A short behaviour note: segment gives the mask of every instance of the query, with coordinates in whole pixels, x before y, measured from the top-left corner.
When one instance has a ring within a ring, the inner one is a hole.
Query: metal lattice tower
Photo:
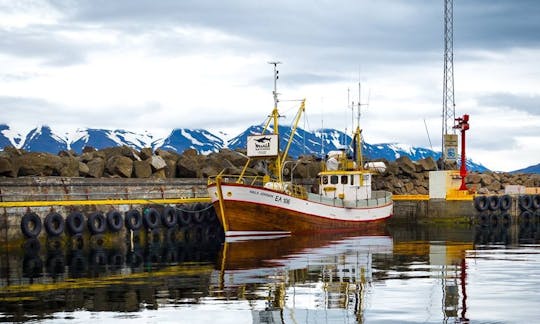
[[[442,148],[443,160],[446,160],[446,154],[444,138],[444,134],[455,134],[455,129],[453,129],[455,118],[454,78],[453,55],[453,0],[444,0],[444,69],[443,92],[442,129]]]

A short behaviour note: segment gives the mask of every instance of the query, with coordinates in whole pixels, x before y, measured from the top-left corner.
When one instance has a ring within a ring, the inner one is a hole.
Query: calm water
[[[0,258],[0,320],[6,322],[73,323],[97,322],[102,323],[136,322],[157,323],[487,323],[531,323],[540,321],[540,232],[533,223],[526,228],[513,227],[425,226],[405,226],[393,225],[380,232],[287,237],[219,243],[214,233],[199,233],[188,235],[178,230],[156,232],[148,235],[83,237],[80,241],[66,238],[39,242],[27,241],[22,249],[2,248]]]

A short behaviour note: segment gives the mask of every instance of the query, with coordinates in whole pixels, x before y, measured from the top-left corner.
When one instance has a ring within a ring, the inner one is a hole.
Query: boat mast
[[[360,127],[361,105],[361,84],[362,83],[358,82],[359,98],[358,97],[357,109],[357,126],[354,135],[354,139],[355,146],[354,148],[355,152],[355,156],[356,168],[358,170],[363,170],[363,166],[362,145],[362,137],[361,133],[362,131]]]
[[[279,144],[279,127],[278,120],[280,116],[278,110],[278,104],[277,81],[279,72],[277,69],[277,65],[282,63],[279,61],[275,61],[271,62],[267,62],[273,66],[273,70],[274,74],[273,75],[274,87],[273,91],[274,107],[272,113],[269,117],[273,119],[273,133],[278,136],[278,146]],[[278,154],[275,161],[275,172],[278,176],[278,181],[282,183],[282,176],[280,171],[281,169],[281,157],[278,149]]]

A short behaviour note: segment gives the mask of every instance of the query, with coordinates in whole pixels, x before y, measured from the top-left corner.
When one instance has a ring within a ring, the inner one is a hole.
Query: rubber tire
[[[488,197],[488,208],[490,211],[494,211],[499,210],[500,206],[500,201],[498,196],[493,195]]]
[[[504,228],[509,228],[511,226],[512,222],[512,218],[510,214],[506,212],[501,214],[501,221],[503,225]]]
[[[474,198],[474,206],[478,212],[479,211],[482,212],[487,210],[489,206],[488,202],[488,198],[489,197],[481,195],[483,196],[478,196]]]
[[[84,230],[85,223],[83,214],[77,211],[74,211],[69,214],[66,220],[66,224],[68,232],[73,235],[81,234]]]
[[[530,195],[520,195],[518,199],[520,211],[526,211],[531,209],[532,204],[532,200]]]
[[[105,232],[107,225],[105,216],[100,212],[94,212],[88,217],[88,221],[87,222],[88,228],[91,234],[101,234]]]
[[[164,208],[161,217],[161,221],[164,226],[168,228],[170,228],[174,227],[177,223],[178,222],[176,213],[175,208],[169,206]]]
[[[123,227],[123,221],[122,216],[120,212],[116,210],[112,210],[107,213],[107,223],[110,231],[113,232],[119,232]]]
[[[143,219],[144,223],[144,224],[147,229],[154,229],[159,226],[160,215],[158,211],[154,208],[149,208],[144,211]]]
[[[21,219],[21,230],[24,235],[28,238],[33,238],[37,237],[40,233],[42,228],[42,223],[40,218],[36,213],[32,212],[27,212]],[[33,229],[31,229],[29,225],[32,223],[34,223]]]
[[[49,236],[53,236],[53,237],[61,235],[64,232],[65,224],[64,218],[58,213],[56,212],[50,212],[46,217],[44,221],[44,225],[45,229]]]
[[[143,220],[142,216],[138,210],[137,209],[133,209],[128,211],[125,213],[125,220],[124,218],[126,228],[132,231],[136,231],[140,230],[143,224]]]
[[[192,213],[192,220],[193,220],[195,224],[199,224],[204,223],[205,219],[205,216],[203,211],[200,210],[204,209],[204,208],[203,204],[199,203],[196,204],[191,207]]]
[[[510,209],[512,205],[512,198],[508,195],[504,195],[499,198],[500,203],[499,206],[501,211],[506,211]]]
[[[535,210],[536,210],[540,209],[540,195],[536,194],[537,195],[533,195],[531,199],[531,207]]]
[[[190,211],[188,210],[183,209],[179,209],[177,214],[178,220],[179,223],[183,226],[189,226],[192,222],[192,215]],[[183,206],[184,209],[187,206]]]

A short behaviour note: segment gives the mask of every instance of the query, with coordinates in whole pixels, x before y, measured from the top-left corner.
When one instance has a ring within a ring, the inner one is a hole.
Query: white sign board
[[[457,160],[458,156],[458,136],[454,134],[444,134],[445,150],[445,152],[444,152],[446,160],[450,160],[454,161]]]
[[[267,135],[255,135],[247,137],[247,155],[250,157],[270,157],[278,155],[279,145],[279,140],[278,135],[274,134],[269,134]]]

